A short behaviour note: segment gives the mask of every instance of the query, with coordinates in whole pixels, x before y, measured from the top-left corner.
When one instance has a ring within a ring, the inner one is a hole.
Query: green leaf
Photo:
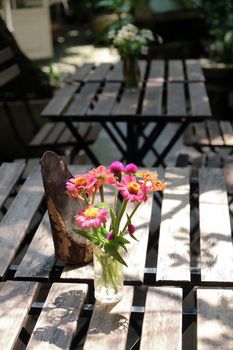
[[[112,211],[114,210],[110,209],[110,212],[112,224],[113,228],[115,226],[116,216],[116,214]]]
[[[123,258],[121,256],[118,252],[116,247],[115,247],[110,244],[108,244],[104,246],[104,248],[106,252],[107,253],[108,253],[115,259],[127,267],[127,265]]]
[[[117,236],[116,238],[115,236],[115,241],[120,244],[129,244],[130,242],[128,240],[121,236]]]

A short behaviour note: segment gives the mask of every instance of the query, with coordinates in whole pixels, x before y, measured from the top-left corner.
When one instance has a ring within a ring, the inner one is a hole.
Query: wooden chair
[[[211,151],[216,152],[221,148],[229,149],[230,153],[233,154],[233,125],[232,121],[218,120],[213,121],[207,120],[199,124],[195,123],[191,124],[190,125],[185,132],[183,141],[186,146],[192,146],[198,150],[199,152],[203,152],[205,147],[209,147]]]
[[[6,114],[10,127],[15,139],[23,150],[25,158],[36,157],[41,157],[46,150],[50,150],[54,151],[60,155],[70,155],[70,162],[72,162],[75,156],[81,149],[71,132],[63,122],[45,122],[43,126],[39,126],[34,117],[24,88],[25,84],[21,77],[20,68],[17,63],[12,50],[9,46],[0,51],[0,92],[4,110]],[[89,145],[95,142],[101,127],[93,123],[74,123],[80,134]],[[10,103],[13,101],[19,101],[23,104],[27,126],[30,129],[32,137],[30,140],[26,140],[20,131],[19,125],[21,122],[20,118],[13,112]],[[13,96],[5,91],[10,91],[11,84],[16,84],[17,88],[17,96]],[[3,160],[6,158],[6,155],[2,156]]]

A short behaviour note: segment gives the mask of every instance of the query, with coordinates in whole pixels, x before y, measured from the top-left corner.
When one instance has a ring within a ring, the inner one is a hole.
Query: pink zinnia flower
[[[109,168],[113,174],[118,174],[124,171],[124,167],[122,163],[119,161],[116,161],[112,162],[112,163]]]
[[[96,208],[93,206],[89,206],[84,208],[83,208],[81,212],[78,212],[75,218],[76,218],[76,225],[81,228],[86,229],[93,227],[96,228],[100,227],[102,223],[106,223],[108,214],[108,212],[106,208]]]
[[[77,175],[73,178],[69,179],[66,183],[66,188],[68,192],[67,193],[68,195],[79,199],[83,199],[84,198],[80,195],[85,193],[89,194],[94,191],[94,186],[97,180],[92,176],[91,176],[88,174],[83,174],[81,175]]]
[[[128,163],[130,164],[127,164],[125,168],[125,172],[129,174],[134,174],[138,171],[138,167],[133,163]]]
[[[135,176],[125,175],[122,179],[122,181],[117,183],[117,186],[121,194],[124,198],[129,200],[132,202],[139,202],[146,201],[147,199],[147,189],[142,182],[138,181]]]
[[[89,173],[92,176],[96,178],[97,182],[97,187],[99,187],[103,185],[105,183],[111,185],[115,184],[115,180],[116,181],[114,176],[111,172],[111,170],[106,168],[105,166],[101,165],[98,168],[90,170]]]

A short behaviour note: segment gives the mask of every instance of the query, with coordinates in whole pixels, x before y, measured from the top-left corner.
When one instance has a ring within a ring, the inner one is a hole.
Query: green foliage
[[[223,0],[219,1],[209,0],[200,0],[202,15],[208,27],[211,41],[210,49],[210,53],[213,58],[218,61],[224,63],[233,63],[233,0]]]

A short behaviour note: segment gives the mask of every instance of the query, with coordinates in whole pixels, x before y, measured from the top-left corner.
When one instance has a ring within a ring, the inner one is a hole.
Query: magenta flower
[[[138,171],[138,167],[134,164],[132,163],[128,163],[130,164],[127,164],[125,168],[125,172],[129,174],[134,174]]]
[[[131,223],[128,227],[128,230],[129,234],[133,234],[134,233],[136,229],[134,225],[132,224]]]
[[[95,208],[94,206],[90,206],[82,209],[82,211],[78,212],[75,218],[76,218],[76,225],[81,228],[86,229],[93,227],[96,228],[100,227],[102,223],[106,223],[107,221],[108,212],[106,208]]]
[[[132,202],[139,202],[146,201],[147,199],[147,190],[143,183],[143,182],[138,181],[136,177],[128,175],[125,175],[122,179],[122,181],[117,183],[117,187],[123,197],[124,198]]]
[[[109,240],[113,240],[114,238],[114,234],[111,232],[110,231],[107,235],[107,239]]]
[[[122,163],[119,161],[116,161],[112,162],[112,163],[109,168],[113,174],[118,174],[124,171],[124,167]]]

